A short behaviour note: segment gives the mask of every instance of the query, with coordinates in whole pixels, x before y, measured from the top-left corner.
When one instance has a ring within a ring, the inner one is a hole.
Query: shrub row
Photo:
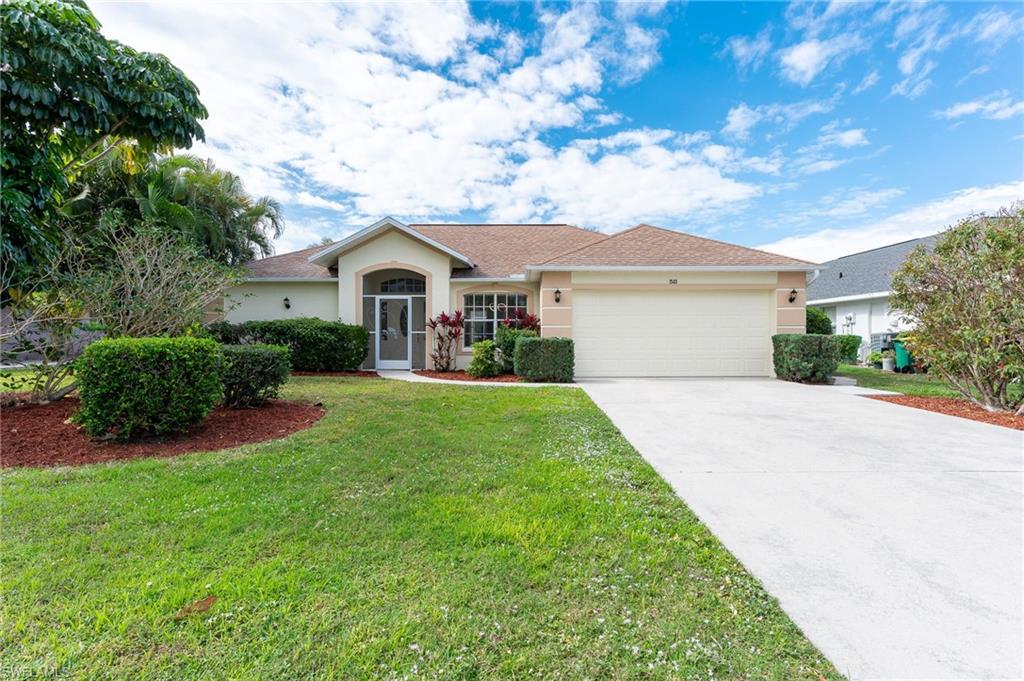
[[[123,338],[99,340],[89,345],[75,364],[82,406],[73,418],[92,436],[126,440],[183,432],[204,419],[218,402],[232,408],[254,407],[277,395],[279,387],[286,381],[290,370],[288,347],[261,345],[219,345],[211,339],[187,337],[170,338]]]
[[[837,368],[840,360],[839,344],[836,336],[820,334],[777,334],[772,337],[774,366],[777,377],[783,380],[810,383],[825,383],[829,381]]]
[[[861,336],[855,335],[844,334],[835,336],[838,346],[841,361],[852,363],[856,362],[861,345],[863,341]]]
[[[517,339],[523,337],[536,337],[540,334],[532,328],[519,328],[501,323],[496,330],[494,343],[498,352],[498,359],[501,364],[502,373],[514,373],[514,352]]]
[[[515,373],[529,381],[538,382],[572,382],[574,375],[574,344],[571,338],[521,336],[515,341],[514,358]]]
[[[291,361],[293,369],[300,371],[356,371],[366,358],[369,347],[369,335],[364,327],[312,318],[296,318],[286,320],[252,321],[236,324],[220,322],[206,326],[207,331],[212,338],[224,344],[266,344],[286,346],[291,350]]]

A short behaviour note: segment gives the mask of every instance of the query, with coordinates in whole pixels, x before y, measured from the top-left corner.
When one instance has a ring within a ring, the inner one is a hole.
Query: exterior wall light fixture
[[[798,293],[796,289],[795,288],[791,290],[791,291],[788,299],[790,303],[793,303],[797,299]]]
[[[289,298],[285,297],[283,300],[283,302],[285,309],[290,309],[291,307],[291,302]]]
[[[561,299],[561,293],[560,289],[556,288],[554,292],[554,302],[559,303]]]

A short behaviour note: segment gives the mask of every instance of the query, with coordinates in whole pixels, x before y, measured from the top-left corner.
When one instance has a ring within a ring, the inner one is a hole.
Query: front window
[[[497,325],[505,319],[514,317],[518,310],[524,314],[527,312],[527,296],[523,294],[499,293],[476,293],[464,295],[463,311],[465,316],[464,329],[464,343],[467,350],[473,343],[483,340],[493,340]]]

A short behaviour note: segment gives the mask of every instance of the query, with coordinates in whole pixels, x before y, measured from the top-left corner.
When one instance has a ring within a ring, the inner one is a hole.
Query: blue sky
[[[1020,3],[718,3],[542,4],[509,2],[464,4],[94,3],[106,34],[141,50],[164,52],[196,82],[210,111],[206,141],[192,150],[241,175],[250,191],[275,197],[284,205],[288,228],[276,245],[279,253],[350,233],[387,214],[408,221],[568,222],[609,232],[646,222],[818,261],[933,232],[974,211],[990,211],[1024,197],[1024,11]]]

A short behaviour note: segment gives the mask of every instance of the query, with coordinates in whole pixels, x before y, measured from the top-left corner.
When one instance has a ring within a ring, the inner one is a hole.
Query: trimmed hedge
[[[277,397],[279,389],[288,379],[291,367],[290,360],[290,350],[284,346],[255,344],[253,345],[223,345],[224,364],[222,374],[223,396],[223,404],[229,408],[238,409],[258,407],[269,399]]]
[[[789,381],[812,383],[827,383],[838,367],[840,357],[839,346],[835,336],[820,334],[779,334],[772,336],[774,368],[778,378]]]
[[[226,344],[266,344],[287,346],[291,351],[292,369],[300,371],[353,371],[359,369],[366,357],[369,349],[369,335],[364,327],[312,318],[297,318],[285,320],[251,321],[240,324],[221,322],[209,325],[206,330],[217,340]]]
[[[516,340],[521,337],[537,337],[539,334],[532,329],[526,328],[518,328],[499,323],[495,333],[494,343],[500,355],[501,369],[503,373],[514,373],[514,355]]]
[[[495,356],[496,347],[494,342],[490,340],[481,340],[472,345],[473,356],[471,362],[466,370],[469,375],[480,378],[497,376],[501,371],[501,365]]]
[[[515,341],[514,360],[515,374],[533,382],[572,382],[574,375],[574,345],[572,339],[555,337],[535,337],[521,336]]]
[[[183,432],[204,419],[222,397],[221,373],[223,356],[219,345],[214,340],[189,337],[169,338],[125,338],[98,340],[88,345],[76,363],[76,373],[82,406],[73,418],[93,437],[108,436],[121,440]]]
[[[847,334],[835,335],[838,345],[841,361],[852,363],[856,361],[858,357],[859,350],[863,342],[862,336],[857,335]]]
[[[834,333],[832,323],[826,312],[819,308],[811,306],[806,307],[805,316],[806,324],[805,329],[807,334],[813,334],[830,335]]]

